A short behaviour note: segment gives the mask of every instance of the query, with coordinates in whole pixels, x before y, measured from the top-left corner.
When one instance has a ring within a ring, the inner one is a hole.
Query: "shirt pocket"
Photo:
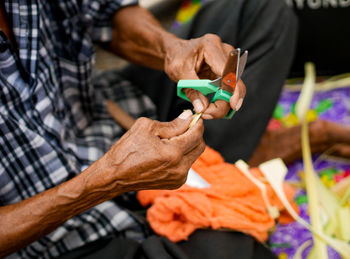
[[[30,99],[33,86],[34,84],[29,75],[23,68],[21,64],[17,58],[15,53],[9,47],[0,53],[0,84],[2,92],[0,102],[10,102],[15,103],[28,101]]]
[[[60,73],[60,83],[62,99],[66,117],[66,123],[69,123],[68,127],[76,132],[83,130],[90,124],[93,116],[93,107],[95,106],[94,89],[92,83],[92,79],[93,59],[84,59],[72,60],[61,57],[57,59]]]
[[[86,62],[92,59],[94,55],[94,50],[91,35],[92,26],[83,22],[80,15],[76,15],[72,17],[65,18],[56,24],[57,28],[56,31],[52,32],[52,36],[55,38],[55,42],[53,43],[55,47],[55,54],[58,58],[62,58],[74,62]]]

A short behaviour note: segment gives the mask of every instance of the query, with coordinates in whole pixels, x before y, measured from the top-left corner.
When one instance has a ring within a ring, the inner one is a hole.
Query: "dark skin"
[[[132,6],[118,11],[118,15],[114,17],[115,32],[114,36],[115,40],[110,45],[111,50],[117,54],[135,63],[155,69],[164,70],[172,80],[176,82],[181,79],[197,79],[201,78],[210,79],[215,79],[221,76],[229,54],[235,47],[222,42],[218,36],[213,34],[207,34],[199,38],[187,40],[180,39],[168,32],[164,31],[159,24],[148,11],[137,6]],[[224,101],[219,100],[214,103],[209,103],[208,99],[198,91],[191,89],[187,89],[186,95],[191,101],[196,112],[203,112],[203,119],[212,119],[222,118],[226,115],[230,108],[237,110],[241,107],[246,91],[244,83],[240,79],[230,100],[230,104]],[[144,17],[144,19],[130,19],[130,12],[135,17]],[[119,31],[126,31],[120,35]],[[157,37],[150,36],[157,35]]]
[[[162,35],[155,40],[162,42],[162,39],[169,37],[165,45],[150,41],[142,41],[139,37],[134,38],[131,43],[123,39],[123,35],[115,35],[119,41],[114,41],[111,46],[117,54],[132,53],[130,56],[124,54],[124,57],[134,62],[143,65],[148,65],[142,62],[153,56],[151,64],[153,69],[163,69],[168,73],[169,77],[175,81],[182,79],[207,78],[214,79],[221,75],[226,57],[233,47],[228,44],[224,43],[215,35],[209,34],[197,39],[185,40],[179,40],[174,36],[158,28],[154,33]],[[281,157],[287,164],[301,157],[301,131],[300,127],[294,127],[265,133],[249,161],[250,165],[255,166],[272,158]],[[350,129],[330,122],[318,121],[310,125],[310,134],[312,150],[315,153],[323,152],[332,147],[333,154],[350,158],[350,143],[349,139],[350,133]],[[230,108],[225,101],[218,101],[213,104],[209,104],[207,98],[195,90],[189,89],[186,93],[188,98],[193,102],[195,112],[204,112],[202,117],[205,119],[222,118]],[[121,21],[127,18],[128,13],[125,8],[125,13],[122,9],[119,15],[115,17],[114,22],[118,24],[120,31],[133,26],[141,34],[147,35],[152,32],[152,24],[157,24],[157,21],[152,18],[148,19],[149,23],[145,24],[140,20],[132,21],[129,23]],[[238,86],[235,90],[229,104],[233,109],[238,110],[242,104],[246,91],[243,81],[239,81]],[[146,49],[158,53],[158,55],[154,55],[146,51],[139,54],[137,50],[141,44]],[[161,48],[156,50],[149,47],[153,45],[168,47],[169,51],[164,55],[160,54],[166,52]],[[146,10],[135,7],[136,14],[141,15],[149,16]],[[150,37],[145,36],[144,38],[150,39]],[[135,36],[139,34],[132,34]]]
[[[204,150],[205,146],[202,136],[204,128],[201,120],[189,130],[186,130],[192,118],[191,112],[187,110],[187,117],[183,116],[167,123],[163,123],[144,118],[138,119],[132,128],[101,158],[76,177],[66,182],[26,200],[10,205],[0,207],[1,222],[0,235],[0,257],[8,255],[49,233],[70,218],[100,203],[113,198],[125,192],[147,189],[174,189],[179,187],[186,181],[187,173],[192,164]]]
[[[249,161],[249,165],[256,166],[264,162],[278,157],[283,159],[287,164],[301,158],[302,155],[301,150],[301,125],[289,128],[284,128],[265,132],[253,154]],[[310,144],[312,153],[322,153],[328,150],[332,149],[332,155],[340,156],[346,158],[350,158],[350,128],[328,121],[318,120],[309,124],[309,128]]]
[[[173,121],[166,123],[162,123],[144,118],[139,119],[127,133],[101,158],[76,177],[55,187],[23,201],[10,205],[0,207],[1,226],[0,231],[0,258],[8,255],[20,249],[51,232],[70,218],[96,205],[128,191],[135,191],[145,189],[172,189],[180,187],[186,180],[188,171],[193,163],[204,150],[205,144],[202,137],[204,129],[203,121],[199,120],[192,128],[187,130],[192,118],[192,112],[186,111]],[[110,45],[112,51],[135,63],[158,69],[163,69],[175,81],[182,79],[192,79],[209,76],[214,78],[221,76],[228,54],[234,47],[221,42],[220,38],[214,35],[207,35],[198,39],[188,40],[179,39],[164,30],[148,11],[137,6],[124,7],[116,13],[113,19],[113,39]],[[219,118],[225,116],[230,106],[238,110],[245,94],[245,85],[240,81],[229,104],[221,101],[209,105],[208,100],[198,92],[192,92],[188,93],[196,111],[204,113],[203,119]],[[11,36],[11,31],[4,11],[0,6],[0,27],[10,39],[13,46],[17,45]]]

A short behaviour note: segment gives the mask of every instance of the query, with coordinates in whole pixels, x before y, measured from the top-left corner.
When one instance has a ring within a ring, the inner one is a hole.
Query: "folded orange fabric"
[[[274,220],[267,212],[260,190],[232,164],[225,163],[220,154],[207,146],[205,151],[193,165],[192,168],[211,185],[209,188],[200,189],[185,185],[178,189],[170,191],[166,190],[148,190],[138,192],[138,199],[143,206],[153,205],[147,210],[147,218],[153,230],[157,233],[166,237],[172,241],[176,242],[187,239],[192,232],[199,228],[227,229],[240,231],[251,235],[260,241],[266,241],[268,237],[268,232],[275,224]],[[267,194],[272,206],[277,206],[282,213],[284,222],[292,221],[287,215],[283,215],[284,209],[282,204],[269,185],[266,185],[267,189]],[[289,200],[293,205],[298,212],[298,208],[293,202],[294,190],[285,183],[284,189]],[[252,169],[251,172],[256,177],[263,177],[261,173],[258,169]]]

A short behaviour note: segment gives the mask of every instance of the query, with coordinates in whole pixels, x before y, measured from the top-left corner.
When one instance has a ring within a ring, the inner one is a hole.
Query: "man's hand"
[[[124,7],[116,13],[113,20],[113,39],[110,45],[111,50],[118,55],[134,63],[155,69],[164,70],[172,80],[176,82],[181,79],[215,79],[221,76],[229,54],[234,48],[230,45],[222,42],[218,36],[213,34],[207,34],[200,38],[188,40],[179,39],[174,35],[164,30],[161,26],[147,10],[137,6]],[[191,101],[196,112],[203,112],[203,119],[223,118],[231,108],[237,110],[241,107],[246,91],[244,83],[240,80],[237,85],[229,104],[223,100],[219,100],[214,103],[209,104],[207,98],[197,91],[189,89],[186,94]]]
[[[188,171],[193,163],[204,150],[205,144],[202,137],[204,129],[202,121],[198,121],[194,126],[188,129],[189,124],[192,118],[192,112],[188,110],[182,113],[178,118],[170,122],[161,122],[155,121],[145,118],[138,119],[132,127],[106,154],[103,158],[103,163],[109,168],[102,178],[113,184],[117,182],[117,186],[124,186],[127,190],[156,189],[172,189],[180,187],[186,180]]]
[[[301,126],[299,125],[289,128],[283,128],[276,130],[267,130],[264,134],[249,161],[249,166],[257,166],[264,162],[278,157],[283,159],[285,163],[289,164],[301,158],[302,157],[301,138]],[[328,155],[333,155],[345,158],[350,158],[350,127],[342,125],[329,121],[319,119],[309,124],[309,129],[310,145],[312,153],[320,153],[327,152]]]
[[[164,70],[172,80],[176,82],[182,79],[209,79],[213,80],[221,76],[230,52],[234,50],[233,46],[222,42],[219,36],[212,34],[207,34],[202,37],[190,40],[172,39],[168,41],[165,47],[166,53],[164,64]],[[231,108],[238,111],[241,106],[246,92],[245,84],[240,80],[237,85],[233,94],[230,100],[230,104],[220,99],[214,103],[209,104],[208,99],[198,91],[193,89],[186,89],[185,93],[192,103],[196,112],[203,112],[203,119],[223,118]]]
[[[83,172],[75,177],[53,188],[20,202],[10,205],[0,207],[1,226],[0,231],[0,254],[1,258],[23,247],[49,233],[70,218],[102,202],[128,191],[135,191],[143,189],[172,189],[180,187],[186,180],[188,171],[193,163],[204,150],[205,146],[202,138],[204,128],[202,120],[198,121],[191,129],[187,130],[192,118],[192,112],[188,110],[181,114],[178,118],[171,122],[163,123],[144,118],[139,119],[127,133],[101,158],[90,166]]]

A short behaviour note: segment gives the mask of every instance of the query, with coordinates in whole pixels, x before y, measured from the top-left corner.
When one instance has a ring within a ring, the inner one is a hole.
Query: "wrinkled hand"
[[[187,130],[192,118],[192,112],[188,110],[181,114],[178,118],[170,122],[163,122],[155,121],[145,118],[138,119],[133,126],[111,149],[105,156],[105,161],[112,170],[105,176],[105,180],[112,182],[117,182],[118,186],[124,186],[127,190],[132,191],[144,189],[172,189],[180,187],[186,181],[188,171],[193,163],[204,150],[205,144],[202,137],[204,129],[202,120],[198,121],[194,126]]]
[[[222,76],[228,55],[234,48],[230,45],[222,42],[218,36],[213,34],[207,34],[202,37],[189,40],[183,40],[177,39],[168,44],[166,48],[166,55],[164,63],[164,70],[172,80],[176,82],[182,79],[210,79],[212,80]],[[214,103],[210,103],[206,97],[198,91],[193,89],[186,89],[185,91],[186,95],[191,101],[196,112],[203,112],[203,118],[205,119],[222,118],[227,114],[231,106],[232,109],[237,110],[241,107],[246,91],[244,84],[240,79],[230,100],[230,104],[222,100],[218,100]]]

